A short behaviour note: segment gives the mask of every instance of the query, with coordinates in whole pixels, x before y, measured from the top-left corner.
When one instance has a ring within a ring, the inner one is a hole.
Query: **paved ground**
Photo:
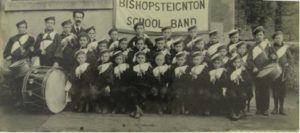
[[[272,116],[274,115],[266,116],[259,116],[255,115],[254,99],[253,99],[251,108],[252,108],[247,118],[239,121],[231,121],[223,117],[182,116],[163,115],[147,114],[140,119],[133,119],[125,115],[112,115],[110,114],[102,115],[90,113],[88,114],[84,113],[64,112],[55,115],[43,114],[32,114],[21,111],[16,111],[6,105],[0,105],[0,131],[83,131],[155,131],[251,131],[299,131],[299,117],[298,92],[289,92],[287,96],[287,101],[286,108],[287,116]]]

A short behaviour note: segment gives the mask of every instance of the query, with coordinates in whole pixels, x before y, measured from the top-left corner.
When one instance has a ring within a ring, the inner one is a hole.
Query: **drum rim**
[[[60,70],[61,72],[65,73],[61,67],[50,67],[49,72],[48,70],[45,76],[47,78],[44,78],[43,85],[44,88],[46,88],[46,86],[47,82],[45,82],[49,80],[48,79],[51,73],[56,70]],[[50,108],[46,99],[46,91],[45,93],[46,89],[42,89],[43,97],[45,98],[45,102],[44,100],[46,107],[47,105],[47,109],[51,112],[54,113],[58,113],[62,111],[63,111],[64,107],[61,111],[57,112],[52,112],[54,111],[50,110]],[[64,105],[66,108],[67,103]]]
[[[33,69],[42,68],[47,68],[49,69],[45,75],[44,79],[43,77],[42,85],[41,87],[45,88],[46,86],[46,81],[48,80],[49,74],[55,70],[60,70],[64,73],[63,69],[60,67],[56,67],[42,66],[38,66],[36,67],[32,67],[27,73],[23,80],[22,91],[22,97],[24,101],[25,94],[27,90],[27,82],[25,81],[28,81],[29,77],[32,73],[35,70]],[[43,108],[46,108],[46,110],[52,113],[57,113],[59,112],[54,112],[50,110],[46,99],[44,99],[43,104],[44,102]],[[45,98],[45,89],[41,89],[41,93],[44,98]]]

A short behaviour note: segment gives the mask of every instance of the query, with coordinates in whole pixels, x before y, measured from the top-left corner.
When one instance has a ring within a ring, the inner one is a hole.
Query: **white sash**
[[[23,46],[24,42],[25,44],[29,37],[29,35],[27,34],[23,35],[17,40],[19,41],[15,41],[12,46],[11,50],[11,54],[15,52],[16,50],[22,46]]]
[[[164,75],[164,73],[171,67],[168,65],[165,65],[161,66],[157,66],[157,67],[153,69],[153,74],[155,77],[159,77],[160,75]]]
[[[201,73],[207,65],[205,62],[204,64],[196,66],[194,66],[191,70],[191,75],[196,75],[196,76],[200,74],[201,74]]]
[[[125,57],[126,60],[128,57],[128,53],[131,51],[133,51],[129,48],[122,52],[122,53]]]
[[[230,76],[230,80],[233,81],[238,79],[238,77],[239,79],[243,70],[243,68],[239,68],[235,70],[235,72],[234,70]]]
[[[142,63],[144,64],[139,64],[134,66],[133,69],[134,71],[138,73],[139,76],[143,76],[141,75],[145,74],[145,72],[152,66],[148,63]]]
[[[210,81],[214,83],[216,80],[220,78],[224,70],[224,68],[218,68],[220,69],[215,69],[210,71],[209,73],[210,77]]]
[[[119,41],[117,41],[119,40],[115,41],[112,43],[111,44],[109,48],[110,49],[112,50],[113,49],[118,47],[119,45]]]
[[[122,64],[121,64],[115,67],[114,69],[114,73],[116,76],[116,77],[120,78],[120,76],[123,72],[129,68],[129,65],[125,63],[124,63]]]
[[[220,43],[216,43],[218,44],[215,44],[209,47],[207,51],[207,52],[209,55],[210,56],[216,53],[218,48],[219,47],[223,44]]]
[[[232,53],[235,48],[236,50],[236,47],[238,43],[233,43],[235,44],[231,44],[229,47],[229,52]]]
[[[242,57],[243,62],[246,63],[247,63],[248,55],[247,53],[246,55]]]
[[[184,66],[183,66],[175,68],[175,76],[179,78],[181,77],[181,74],[182,76],[185,72],[188,66],[186,65]]]
[[[54,38],[56,34],[56,31],[51,32],[50,34],[49,33],[46,33],[44,33],[42,39],[44,39],[49,35],[47,34],[51,35],[50,36],[51,40],[43,40],[40,45],[40,49],[43,50],[47,49],[53,42]]]
[[[255,60],[258,56],[259,55],[265,51],[262,50],[266,50],[265,49],[269,43],[269,41],[267,40],[263,41],[261,43],[254,47],[252,51],[253,55],[253,60]]]
[[[276,51],[276,53],[279,59],[280,58],[286,53],[286,52],[288,48],[288,47],[289,46],[285,45],[283,46]]]
[[[99,74],[100,74],[106,71],[112,63],[110,62],[108,63],[102,64],[98,66]]]
[[[87,69],[89,65],[89,63],[84,63],[82,64],[77,67],[76,66],[75,73],[77,75],[84,73]]]
[[[222,59],[222,60],[224,64],[228,62],[229,58],[227,56]]]

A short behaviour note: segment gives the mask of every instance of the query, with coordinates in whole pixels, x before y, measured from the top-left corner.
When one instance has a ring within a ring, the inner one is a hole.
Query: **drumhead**
[[[62,111],[65,107],[67,103],[66,102],[66,94],[65,89],[67,78],[63,71],[59,69],[55,69],[49,73],[47,80],[45,83],[45,95],[46,103],[48,107],[49,110],[54,113],[58,113]]]

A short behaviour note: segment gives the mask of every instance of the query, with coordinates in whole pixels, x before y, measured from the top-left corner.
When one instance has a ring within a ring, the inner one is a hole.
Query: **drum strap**
[[[253,60],[255,60],[258,56],[259,55],[262,53],[262,55],[263,53],[268,60],[267,52],[266,54],[265,49],[267,47],[268,43],[267,39],[266,41],[264,41],[259,44],[255,47],[254,48],[252,51],[253,51]]]

